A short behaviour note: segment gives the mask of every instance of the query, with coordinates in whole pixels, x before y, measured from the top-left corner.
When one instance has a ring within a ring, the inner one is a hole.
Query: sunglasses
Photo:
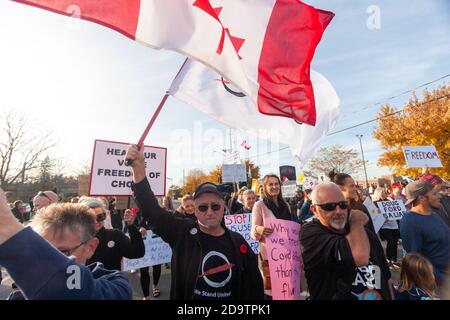
[[[106,220],[106,215],[105,213],[101,213],[101,214],[96,215],[96,221],[98,222],[102,222]]]
[[[341,202],[334,203],[316,204],[313,205],[318,206],[324,210],[330,212],[336,209],[337,205],[338,206],[342,209],[347,209],[348,207],[348,202],[346,201],[339,201]]]
[[[215,203],[211,204],[203,204],[198,206],[198,210],[201,212],[206,212],[210,206],[213,211],[217,211],[220,210],[222,206],[220,204],[216,204]]]
[[[52,202],[54,201],[50,198],[50,197],[45,194],[45,192],[40,191],[37,195],[37,196],[41,196],[46,198]]]

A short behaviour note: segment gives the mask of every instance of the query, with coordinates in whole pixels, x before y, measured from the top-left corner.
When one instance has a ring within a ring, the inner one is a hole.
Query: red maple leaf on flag
[[[245,41],[245,39],[233,36],[230,31],[229,28],[225,28],[219,18],[221,12],[223,7],[218,7],[214,8],[211,4],[209,0],[197,0],[192,4],[204,11],[215,19],[221,24],[222,28],[222,33],[221,38],[219,42],[218,49],[215,51],[220,55],[222,54],[225,38],[225,34],[227,34],[229,38],[232,43],[237,55],[238,55],[239,59],[243,58],[239,55],[239,51]]]

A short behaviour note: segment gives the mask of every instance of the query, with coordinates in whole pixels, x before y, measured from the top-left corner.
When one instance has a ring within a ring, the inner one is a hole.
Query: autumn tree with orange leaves
[[[398,111],[393,107],[389,105],[382,106],[378,114],[378,126],[373,133],[373,138],[379,140],[382,147],[385,151],[381,156],[378,162],[379,165],[389,167],[391,171],[396,174],[405,175],[416,177],[422,173],[422,169],[418,168],[414,168],[410,169],[406,167],[406,162],[403,153],[402,146],[421,146],[434,145],[443,164],[443,168],[430,168],[428,172],[438,175],[442,178],[446,179],[450,179],[450,86],[446,85],[439,87],[431,92],[424,90],[423,99],[419,100],[415,94],[405,106],[402,111]]]
[[[210,172],[208,176],[210,182],[217,183],[215,184],[220,184],[222,180],[222,166],[218,164],[215,169]],[[250,167],[251,177],[258,180],[260,176],[260,168],[253,163],[253,162],[249,160],[244,161],[246,169],[247,173]]]
[[[182,188],[182,194],[193,194],[196,188],[201,184],[209,181],[208,177],[203,171],[198,169],[195,169],[190,171],[187,177],[185,178],[185,182]]]

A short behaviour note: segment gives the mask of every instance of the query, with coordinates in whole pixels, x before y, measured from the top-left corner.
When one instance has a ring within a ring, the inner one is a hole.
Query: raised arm
[[[180,219],[176,219],[173,215],[168,214],[166,210],[160,207],[158,202],[151,189],[145,171],[144,151],[142,146],[139,150],[136,145],[131,145],[128,149],[125,159],[132,160],[133,186],[134,196],[142,214],[143,219],[147,222],[149,227],[165,241],[171,245],[176,243],[179,233],[176,231],[180,229],[182,223]]]
[[[368,218],[365,213],[359,210],[351,210],[349,219],[350,227],[350,233],[346,237],[350,247],[354,261],[356,266],[367,266],[369,262],[370,252],[370,245],[368,237],[366,232],[364,226],[368,221]]]

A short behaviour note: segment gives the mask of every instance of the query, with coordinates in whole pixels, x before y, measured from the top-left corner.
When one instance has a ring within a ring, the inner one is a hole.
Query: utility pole
[[[361,152],[363,161],[363,165],[365,174],[366,186],[366,188],[369,188],[369,185],[368,180],[366,167],[365,162],[363,150],[362,144],[362,140],[361,140],[363,136],[364,135],[357,135],[355,136],[359,139],[360,143]]]

